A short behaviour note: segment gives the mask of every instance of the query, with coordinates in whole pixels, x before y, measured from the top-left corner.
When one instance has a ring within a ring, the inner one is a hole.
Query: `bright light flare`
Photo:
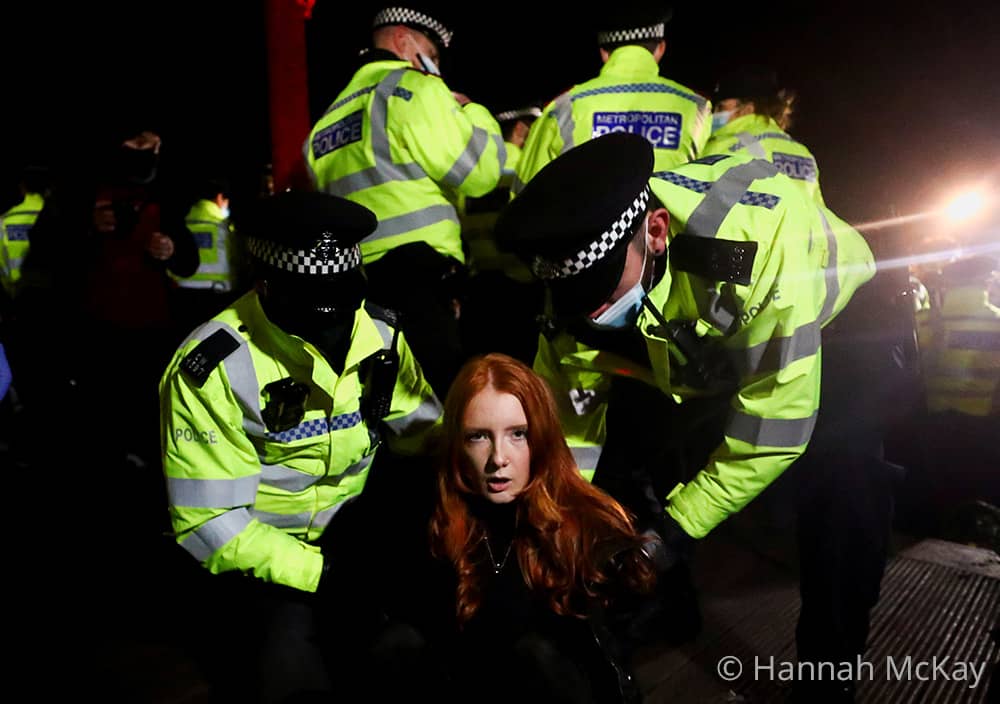
[[[969,221],[984,211],[987,204],[986,196],[980,191],[969,191],[959,194],[947,203],[943,209],[944,216],[953,222],[957,223]]]

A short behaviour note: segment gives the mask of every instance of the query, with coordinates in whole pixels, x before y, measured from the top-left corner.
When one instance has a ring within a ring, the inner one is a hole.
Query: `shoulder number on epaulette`
[[[181,370],[199,388],[203,385],[214,368],[224,359],[240,346],[240,342],[229,333],[224,330],[218,330],[194,348],[183,360],[180,365]]]
[[[734,241],[720,238],[708,238],[684,234],[680,234],[673,239],[669,246],[670,261],[675,268],[701,277],[711,281],[720,281],[746,285],[750,284],[758,243]]]

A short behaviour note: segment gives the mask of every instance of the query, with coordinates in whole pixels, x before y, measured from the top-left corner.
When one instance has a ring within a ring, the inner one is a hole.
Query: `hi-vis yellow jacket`
[[[363,380],[359,372],[363,361],[392,344],[393,328],[361,308],[357,311],[343,374],[336,374],[316,347],[281,330],[268,321],[253,290],[199,328],[179,347],[160,381],[161,440],[171,519],[178,543],[214,574],[236,570],[305,591],[316,591],[324,559],[315,543],[340,508],[363,491],[377,446],[362,415]],[[412,454],[422,450],[430,432],[440,423],[441,408],[400,332],[397,342],[400,363],[386,424],[388,441],[397,451]],[[288,378],[309,388],[302,418],[291,428],[278,431],[268,430],[264,421],[269,383]]]
[[[211,200],[201,199],[192,205],[185,217],[185,225],[192,234],[198,247],[200,263],[195,273],[189,277],[183,278],[170,274],[180,288],[207,289],[219,292],[229,292],[235,290],[239,284],[236,277],[239,270],[239,259],[235,250],[236,242],[229,219],[224,214],[221,207]]]
[[[952,278],[939,296],[941,303],[939,307],[929,306],[922,308],[917,314],[922,366],[925,387],[927,410],[931,412],[953,411],[972,416],[1000,416],[1000,309],[989,302],[985,278],[968,276]]]
[[[387,52],[375,51],[370,61],[361,67],[312,130],[304,146],[305,159],[317,189],[355,201],[375,212],[379,227],[360,244],[364,263],[375,262],[391,248],[423,240],[438,252],[464,262],[459,219],[453,203],[455,191],[472,197],[485,195],[497,186],[505,160],[503,139],[499,125],[485,107],[471,102],[461,107],[441,78],[413,69],[408,62],[392,58]]]
[[[791,178],[819,205],[825,205],[819,185],[819,170],[814,156],[806,147],[780,128],[776,121],[765,115],[750,114],[734,119],[712,134],[701,153],[702,155],[744,153],[752,157],[766,159],[774,163],[777,168]]]
[[[821,329],[845,307],[854,291],[875,275],[874,258],[863,236],[828,210],[805,199],[796,185],[769,162],[740,156],[712,156],[655,174],[649,185],[671,215],[671,244],[681,237],[714,238],[758,245],[748,285],[712,280],[679,269],[669,247],[667,272],[646,297],[656,314],[644,307],[637,322],[647,345],[648,367],[603,351],[590,349],[564,332],[551,339],[541,336],[534,367],[552,385],[571,448],[588,477],[597,464],[604,441],[606,396],[613,375],[630,375],[658,388],[678,401],[726,393],[731,399],[723,443],[714,450],[705,466],[687,485],[678,485],[669,496],[667,511],[693,538],[703,537],[729,515],[740,510],[803,453],[812,433],[819,401]],[[727,361],[733,379],[716,378],[718,389],[693,380],[683,354],[665,333],[663,322],[686,321],[706,348]]]
[[[623,46],[613,51],[597,77],[575,86],[552,101],[532,125],[518,167],[513,189],[515,194],[549,162],[580,143],[610,132],[623,131],[642,134],[654,148],[654,168],[658,171],[687,162],[700,155],[711,130],[711,102],[686,87],[659,75],[659,65],[647,49],[637,46]]]
[[[44,205],[44,197],[36,193],[28,193],[21,202],[0,216],[0,283],[10,296],[14,296],[17,283],[21,276],[21,268],[30,246],[29,235]]]
[[[498,248],[493,235],[493,229],[500,212],[510,199],[510,189],[522,151],[516,144],[506,142],[506,161],[500,183],[495,190],[481,198],[470,198],[459,194],[456,204],[462,228],[462,237],[467,254],[467,263],[472,275],[485,271],[499,271],[516,281],[527,283],[534,279],[531,271],[517,257]]]

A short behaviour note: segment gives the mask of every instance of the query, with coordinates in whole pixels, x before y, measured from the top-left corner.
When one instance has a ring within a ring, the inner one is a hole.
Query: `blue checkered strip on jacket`
[[[373,20],[373,27],[377,27],[390,24],[398,24],[417,25],[431,30],[439,37],[444,47],[448,48],[453,35],[442,23],[429,16],[412,9],[403,7],[388,7],[380,11]]]
[[[648,184],[613,224],[585,249],[562,261],[552,262],[536,256],[532,265],[533,272],[542,279],[557,279],[572,276],[588,268],[606,256],[618,242],[629,234],[635,218],[644,212],[650,196]]]
[[[276,268],[294,273],[322,275],[333,274],[351,270],[358,267],[361,261],[360,248],[356,245],[348,248],[328,247],[321,252],[316,249],[310,251],[289,249],[271,241],[257,238],[247,238],[247,247],[251,254],[262,261]]]
[[[763,133],[757,136],[757,142],[761,141],[765,139],[776,139],[794,142],[795,140],[787,134],[781,133],[767,132],[769,133]],[[730,153],[738,151],[746,146],[742,143],[738,142],[729,148]]]
[[[372,85],[361,89],[353,93],[334,103],[328,108],[324,114],[328,114],[338,109],[344,105],[363,95],[374,91],[376,86]]]
[[[374,91],[377,85],[373,85],[361,89],[330,105],[325,112],[324,116],[332,112],[349,103],[355,99],[370,92]],[[392,93],[396,97],[400,97],[408,101],[412,98],[412,92],[404,88],[397,86]]]
[[[326,419],[317,419],[304,422],[293,428],[279,432],[266,432],[268,439],[280,442],[290,442],[326,434],[334,431],[347,429],[358,425],[362,419],[360,410]]]
[[[660,179],[699,193],[706,193],[712,186],[713,182],[698,180],[670,171],[661,171],[653,174],[654,178]],[[738,202],[742,205],[764,207],[772,210],[780,201],[780,197],[775,195],[747,190]]]
[[[631,93],[666,93],[673,94],[699,104],[703,101],[697,96],[668,85],[656,83],[635,83],[630,84],[601,87],[582,92],[572,96],[570,100],[574,101],[595,95]]]
[[[665,37],[665,23],[661,22],[650,26],[644,27],[599,31],[597,38],[598,46],[602,45],[636,41],[644,41],[648,40],[661,39]]]

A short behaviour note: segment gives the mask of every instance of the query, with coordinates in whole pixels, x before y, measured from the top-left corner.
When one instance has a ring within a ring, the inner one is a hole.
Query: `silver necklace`
[[[497,562],[495,558],[489,542],[488,536],[484,534],[484,538],[487,550],[490,560],[494,567],[495,574],[498,575],[504,567],[511,552],[513,542],[513,538],[508,545],[501,561]]]

